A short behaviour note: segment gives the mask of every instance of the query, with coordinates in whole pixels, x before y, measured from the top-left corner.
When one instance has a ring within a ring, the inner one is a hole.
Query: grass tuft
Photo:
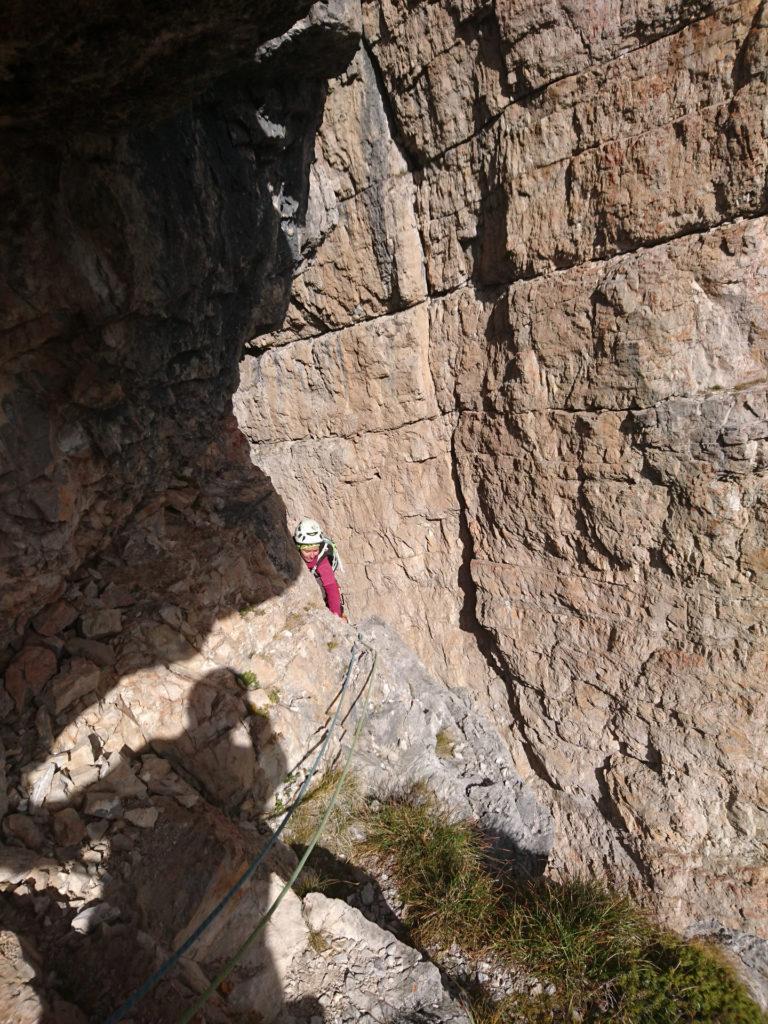
[[[436,735],[435,750],[436,756],[442,760],[448,760],[453,757],[454,750],[456,745],[447,729],[440,729]]]
[[[239,680],[246,690],[252,690],[260,688],[259,680],[254,672],[249,670],[245,670],[237,674]]]
[[[311,892],[325,892],[328,887],[328,883],[322,874],[307,864],[299,875],[294,884],[293,891],[302,899]]]
[[[765,1024],[767,1020],[725,959],[716,950],[699,943],[688,943],[660,927],[627,898],[583,879],[562,883],[541,879],[523,882],[491,873],[485,840],[472,824],[451,820],[432,803],[391,800],[366,821],[368,850],[387,863],[407,908],[407,923],[418,942],[431,948],[448,949],[455,943],[472,959],[490,958],[520,968],[555,986],[555,995],[536,1001],[519,996],[500,1004],[479,1000],[472,1011],[478,1024],[509,1024],[518,1020],[537,1024],[574,1020],[591,1024],[609,1020],[617,1024]]]
[[[321,953],[327,951],[331,946],[331,944],[327,938],[320,932],[310,928],[308,939],[309,946],[316,952]]]
[[[354,843],[349,834],[350,825],[359,818],[363,805],[358,786],[353,776],[347,775],[342,786],[335,806],[326,824],[322,837],[323,846],[337,856],[348,858],[354,847]],[[292,817],[286,832],[286,840],[293,845],[303,846],[308,843],[318,826],[341,774],[339,770],[329,770],[306,795]]]

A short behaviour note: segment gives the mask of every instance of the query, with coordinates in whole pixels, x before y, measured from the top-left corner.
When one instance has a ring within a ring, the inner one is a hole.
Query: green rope
[[[328,804],[321,818],[317,828],[304,853],[285,885],[272,904],[259,920],[252,931],[204,992],[198,998],[194,1003],[178,1020],[178,1024],[188,1024],[240,962],[245,953],[266,926],[274,914],[288,891],[293,885],[304,867],[320,837],[335,805],[340,791],[349,771],[351,760],[367,717],[370,695],[368,687],[376,666],[377,654],[371,647],[367,648],[373,656],[371,668],[361,691],[365,690],[365,700],[353,734],[352,741],[341,773],[334,787]]]

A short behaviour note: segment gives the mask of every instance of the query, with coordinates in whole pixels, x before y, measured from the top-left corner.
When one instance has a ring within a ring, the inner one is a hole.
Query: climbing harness
[[[373,648],[364,645],[373,656],[370,670],[358,697],[364,693],[364,702],[357,721],[350,746],[345,759],[343,768],[331,794],[330,800],[304,853],[281,891],[268,909],[259,920],[251,932],[206,989],[186,1012],[178,1018],[177,1024],[188,1024],[238,964],[248,949],[270,921],[287,892],[291,888],[306,864],[326,825],[348,773],[353,755],[363,727],[366,723],[370,697],[369,684],[375,670],[377,655]]]
[[[323,537],[323,542],[318,557],[318,561],[323,557],[327,555],[331,562],[335,574],[343,570],[343,564],[339,555],[337,547],[334,541],[327,537]]]
[[[365,711],[368,705],[368,687],[376,662],[376,653],[359,635],[352,649],[342,685],[338,693],[336,709],[317,754],[295,798],[269,840],[240,877],[193,932],[127,1000],[105,1020],[103,1024],[117,1024],[178,962],[214,921],[233,897],[253,875],[274,847],[293,814],[300,805],[327,749],[339,719],[345,696],[353,675],[354,667],[367,652],[373,655],[373,664],[364,684],[366,699],[363,713],[358,721],[350,750],[340,780],[344,778],[365,718]],[[321,821],[320,826],[298,867],[281,893],[235,956],[240,957],[250,943],[267,922],[304,864],[327,820],[327,813]],[[213,988],[207,989],[206,1001],[221,981],[216,980]],[[333,792],[329,810],[334,805],[338,790],[338,786]],[[227,975],[235,965],[236,960],[229,969]]]

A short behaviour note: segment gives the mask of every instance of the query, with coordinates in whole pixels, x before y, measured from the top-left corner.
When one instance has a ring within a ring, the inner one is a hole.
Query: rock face
[[[310,513],[327,525],[348,566],[343,580],[354,615],[375,611],[394,623],[434,671],[453,685],[474,687],[503,715],[506,683],[518,765],[539,783],[557,818],[551,869],[586,870],[632,887],[676,925],[740,930],[767,938],[765,672],[768,399],[767,394],[766,221],[768,22],[759,0],[686,4],[454,3],[415,4],[364,2],[364,44],[350,68],[330,86],[313,167],[301,264],[284,324],[246,350],[235,409],[258,464],[269,473],[293,518]]]
[[[0,913],[9,932],[0,935],[0,982],[18,1019],[43,1020],[45,999],[62,1009],[61,979],[87,1019],[103,1020],[202,922],[264,844],[298,787],[324,735],[357,639],[355,628],[328,614],[307,572],[292,586],[279,574],[263,540],[279,513],[257,516],[272,491],[254,490],[253,471],[221,480],[219,457],[206,488],[190,490],[181,512],[169,505],[137,518],[87,570],[89,585],[71,584],[63,595],[78,624],[119,596],[123,613],[120,634],[109,640],[114,657],[92,688],[59,707],[25,705],[2,724],[8,751],[8,813],[0,853]],[[461,696],[434,680],[381,621],[363,626],[362,638],[379,653],[371,710],[351,768],[361,792],[386,793],[414,785],[428,786],[455,815],[475,817],[496,837],[498,851],[526,870],[541,870],[552,845],[552,820],[519,777],[501,733]],[[206,1020],[227,1023],[251,1014],[276,1024],[344,1024],[407,1019],[464,1024],[467,1014],[445,989],[438,969],[420,953],[343,901],[289,891],[259,941],[251,945],[225,991],[207,1005]],[[291,849],[278,843],[263,866],[165,979],[130,1014],[137,1024],[174,1022],[238,948],[281,890],[298,859]],[[371,662],[355,656],[350,687],[319,777],[339,763],[352,741],[363,707],[362,690]],[[50,989],[38,998],[34,968],[19,962],[18,946],[35,948]],[[79,639],[74,623],[54,638],[67,661],[70,644]]]
[[[184,487],[213,440],[225,433],[242,343],[282,318],[294,264],[292,235],[306,208],[309,160],[328,76],[346,66],[360,35],[353,4],[339,4],[310,25],[320,37],[313,73],[287,86],[288,58],[303,36],[283,42],[278,33],[307,12],[308,3],[262,5],[257,16],[248,4],[193,4],[182,28],[175,14],[150,12],[141,5],[129,18],[110,16],[109,3],[65,33],[56,31],[57,9],[50,10],[49,34],[19,5],[12,18],[1,102],[3,136],[0,197],[4,214],[0,253],[0,328],[3,381],[0,426],[0,590],[0,649],[23,632],[32,613],[59,595],[65,576],[108,541],[148,495]],[[275,68],[269,43],[281,44],[282,66]]]
[[[715,934],[755,972],[766,962],[766,488],[767,13],[760,0],[575,3],[469,0],[424,4],[377,0],[253,5],[233,0],[194,0],[182,21],[153,5],[98,4],[78,21],[64,4],[50,4],[44,26],[13,2],[0,63],[0,242],[0,668],[3,935],[0,980],[14,1019],[70,1014],[56,981],[64,975],[97,1020],[197,924],[264,841],[257,823],[296,787],[291,774],[320,731],[352,634],[326,616],[286,536],[284,497],[291,519],[311,512],[328,526],[349,566],[343,582],[356,621],[376,611],[419,652],[425,670],[380,623],[364,627],[387,656],[381,706],[357,766],[361,775],[427,783],[462,812],[475,814],[527,866],[586,871],[632,888],[690,934]],[[210,1019],[255,1011],[275,1020],[463,1019],[429,964],[345,908],[291,895]],[[292,869],[291,852],[280,848],[248,893],[136,1021],[175,1019],[240,942]],[[460,693],[449,694],[426,671],[491,708],[510,746]],[[171,892],[159,865],[169,861],[188,884]],[[236,412],[257,471],[230,412],[243,352]],[[375,964],[393,967],[394,990]]]

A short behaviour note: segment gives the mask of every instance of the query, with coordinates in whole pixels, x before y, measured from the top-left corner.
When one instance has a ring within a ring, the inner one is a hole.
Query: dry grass
[[[357,783],[353,776],[347,775],[341,788],[334,808],[327,822],[322,835],[322,846],[341,859],[349,859],[356,845],[350,834],[350,826],[361,817],[364,805]],[[338,770],[331,770],[310,790],[294,813],[286,830],[286,841],[294,845],[306,846],[318,826],[341,774]]]
[[[522,883],[490,872],[483,838],[472,825],[452,820],[432,803],[389,802],[367,820],[367,847],[390,868],[407,908],[408,924],[420,945],[447,949],[456,942],[471,959],[489,958],[521,968],[556,987],[555,996],[534,1000],[517,998],[495,1005],[487,1000],[477,1001],[473,1012],[477,1024],[558,1024],[564,1022],[631,1024],[765,1024],[766,1019],[724,959],[715,950],[698,943],[687,943],[657,925],[629,900],[598,885],[577,879],[564,885],[545,880]]]
[[[309,946],[316,952],[321,953],[326,951],[330,948],[331,944],[322,932],[310,928],[308,939]]]
[[[449,760],[453,755],[455,747],[455,743],[447,729],[441,729],[436,736],[435,748],[436,756],[442,760]]]

